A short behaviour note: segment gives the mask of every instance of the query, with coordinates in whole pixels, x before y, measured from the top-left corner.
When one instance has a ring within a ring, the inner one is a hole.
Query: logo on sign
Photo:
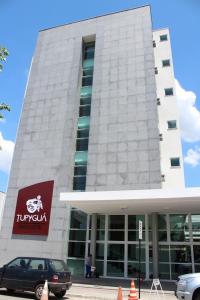
[[[48,181],[40,183],[21,189],[18,194],[15,216],[13,227],[13,234],[19,234],[40,235],[47,235],[48,233],[49,223],[50,217],[53,189],[54,181]]]
[[[27,205],[27,209],[29,213],[33,213],[37,211],[39,212],[41,208],[42,209],[43,209],[43,205],[41,200],[41,196],[39,194],[35,199],[31,199],[27,200],[26,205]]]

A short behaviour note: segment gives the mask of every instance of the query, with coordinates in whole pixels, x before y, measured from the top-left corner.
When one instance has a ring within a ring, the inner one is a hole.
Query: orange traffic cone
[[[134,281],[132,279],[131,283],[130,294],[129,292],[128,300],[138,300],[138,299],[135,287]]]
[[[119,287],[118,290],[117,300],[123,300],[122,289],[123,288]]]
[[[45,282],[43,290],[42,295],[40,300],[48,300],[48,283],[46,279]]]

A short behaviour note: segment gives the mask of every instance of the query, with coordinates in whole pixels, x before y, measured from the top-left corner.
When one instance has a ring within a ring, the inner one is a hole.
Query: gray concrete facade
[[[88,166],[86,191],[138,189],[152,189],[161,187],[161,181],[158,120],[156,104],[156,90],[154,68],[154,57],[152,43],[152,31],[150,7],[146,6],[136,9],[95,18],[46,30],[40,32],[32,64],[19,127],[7,195],[0,239],[0,264],[4,263],[18,255],[28,255],[66,258],[70,209],[63,203],[59,201],[60,192],[72,191],[74,162],[79,102],[82,52],[82,41],[84,37],[95,36],[95,58],[91,116],[88,159]],[[12,229],[18,191],[24,187],[47,180],[55,180],[49,232],[47,239],[41,240],[37,237],[20,236],[16,239],[12,235]]]

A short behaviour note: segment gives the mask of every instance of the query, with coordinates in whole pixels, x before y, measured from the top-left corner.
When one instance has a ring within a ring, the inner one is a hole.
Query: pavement
[[[130,291],[130,286],[131,280],[120,279],[98,278],[99,279],[93,278],[89,279],[81,278],[72,278],[73,284],[71,288],[62,299],[65,300],[117,300],[118,288],[122,287],[123,300],[128,300],[128,296]],[[155,289],[151,290],[152,281],[145,281],[141,283],[140,300],[176,300],[178,299],[174,296],[174,292],[176,287],[174,282],[160,282],[164,293],[159,289],[157,293]],[[34,294],[30,292],[23,293],[19,291],[13,294],[8,294],[5,289],[0,289],[0,300],[23,300],[34,299]],[[50,294],[49,300],[55,300],[57,299],[54,295]],[[135,281],[136,291],[138,297],[138,290],[137,281]]]
[[[123,300],[127,299],[130,291],[130,286],[131,280],[117,279],[111,279],[105,278],[93,279],[74,278],[72,288],[67,292],[66,297],[71,300],[76,300],[80,299],[87,300],[117,300],[118,288],[122,287]],[[162,290],[161,291],[160,286],[156,292],[155,288],[151,290],[152,281],[145,281],[141,283],[140,299],[145,300],[176,300],[174,293],[176,286],[174,282],[161,282],[161,286]],[[138,286],[136,281],[135,283],[137,296],[139,296]]]

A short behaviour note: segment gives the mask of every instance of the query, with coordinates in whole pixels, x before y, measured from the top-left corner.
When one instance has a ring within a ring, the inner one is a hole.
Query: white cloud
[[[4,139],[2,134],[0,131],[0,171],[7,173],[9,173],[11,165],[13,153],[14,151],[14,147],[15,145],[13,141],[7,140]]]
[[[187,152],[187,156],[185,157],[184,158],[184,162],[192,166],[192,167],[196,167],[199,163],[200,165],[200,148],[196,148],[195,150],[191,149],[190,148]]]
[[[180,121],[180,126],[182,139],[187,142],[195,142],[200,141],[200,111],[195,107],[196,97],[195,93],[191,91],[187,91],[181,87],[180,83],[176,80],[175,81],[176,91],[179,109]]]

